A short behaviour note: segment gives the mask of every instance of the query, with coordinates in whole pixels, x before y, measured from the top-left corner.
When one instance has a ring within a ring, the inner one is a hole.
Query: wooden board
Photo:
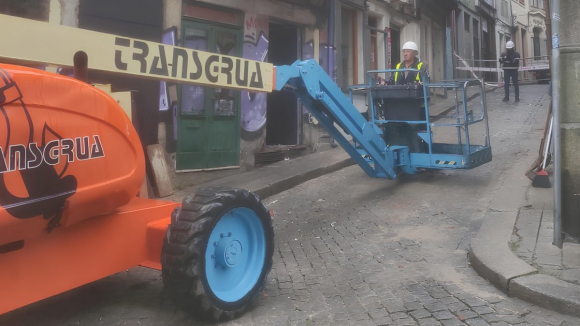
[[[172,184],[167,167],[164,154],[164,150],[160,144],[155,144],[153,145],[149,145],[146,147],[149,161],[154,175],[154,182],[156,186],[157,196],[162,198],[173,194]]]

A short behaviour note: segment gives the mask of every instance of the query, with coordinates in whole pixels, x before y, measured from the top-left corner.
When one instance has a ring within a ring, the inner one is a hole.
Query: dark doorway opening
[[[299,123],[300,123],[297,98],[293,93],[286,91],[268,93],[267,97],[266,128],[266,145],[296,145],[300,143]],[[270,22],[269,29],[268,61],[276,66],[283,65],[290,65],[299,59],[299,31],[298,27],[293,25]]]
[[[108,0],[81,0],[79,7],[79,28],[156,42],[161,42],[163,19],[163,0],[128,0],[124,1]],[[145,79],[140,77],[132,77],[128,75],[121,75],[98,71],[89,71],[89,83],[111,84],[113,91],[134,91],[136,110],[133,117],[133,122],[144,146],[158,143],[159,105],[159,82]],[[90,56],[87,62],[91,62]]]
[[[400,32],[397,27],[392,26],[391,29],[391,66],[393,70],[400,61],[401,63],[401,57],[400,59],[401,51],[400,36]]]

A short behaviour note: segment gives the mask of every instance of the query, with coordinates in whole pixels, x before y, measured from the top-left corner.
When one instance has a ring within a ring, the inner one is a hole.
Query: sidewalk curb
[[[508,295],[543,307],[574,316],[580,317],[580,286],[560,280],[552,276],[541,274],[536,269],[517,257],[508,246],[515,223],[519,212],[514,210],[505,212],[487,211],[483,223],[475,238],[471,239],[471,246],[469,254],[469,261],[473,269],[480,275]]]
[[[279,180],[267,185],[253,189],[246,189],[253,192],[259,196],[261,200],[262,200],[293,188],[301,184],[310,180],[315,179],[324,175],[332,173],[355,164],[355,162],[350,158],[325,166],[283,179]]]
[[[510,282],[510,288],[509,295],[532,303],[547,308],[570,315],[580,317],[580,286],[563,281],[548,275],[536,274],[538,275],[520,277]]]
[[[487,212],[482,225],[476,236],[471,242],[471,249],[469,255],[469,260],[472,267],[479,274],[501,290],[509,294],[509,289],[510,281],[518,277],[537,273],[537,270],[520,259],[509,249],[508,243],[511,238],[511,234],[517,218],[517,212]]]
[[[215,186],[224,186],[245,189],[254,193],[262,200],[290,189],[310,180],[335,172],[355,164],[353,159],[341,150],[341,152],[336,151],[333,155],[345,156],[342,158],[339,157],[333,162],[329,164],[321,164],[311,168],[305,168],[292,172],[294,165],[286,165],[282,166],[270,165],[270,167],[284,169],[288,172],[280,173],[274,177],[270,176],[266,177],[252,179],[236,178],[242,175],[236,175],[206,182],[192,187],[189,187],[183,191],[177,192],[173,195],[164,199],[176,202],[181,202],[184,197],[191,193],[194,193],[200,189]],[[277,164],[287,164],[283,161]],[[309,159],[306,156],[300,159]]]

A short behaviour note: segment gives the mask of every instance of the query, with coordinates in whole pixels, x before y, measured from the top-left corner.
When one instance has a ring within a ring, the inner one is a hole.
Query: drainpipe
[[[554,180],[554,238],[553,244],[561,249],[563,245],[562,226],[562,202],[561,193],[562,189],[561,172],[561,157],[560,134],[560,43],[559,37],[560,31],[560,0],[553,0],[551,9],[552,9],[551,17],[553,18],[551,23],[552,31],[552,61],[551,70],[553,121],[553,142]]]
[[[328,31],[328,37],[327,44],[328,48],[327,55],[328,74],[336,83],[336,79],[334,74],[334,70],[332,64],[334,62],[333,57],[333,53],[332,49],[334,48],[334,18],[335,20],[334,13],[335,15],[334,0],[329,0],[329,8]]]

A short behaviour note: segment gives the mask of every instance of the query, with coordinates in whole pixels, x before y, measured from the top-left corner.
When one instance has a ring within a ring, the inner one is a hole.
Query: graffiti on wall
[[[252,141],[261,137],[266,124],[267,93],[242,91],[241,94],[241,115],[242,139],[248,141]],[[247,59],[262,61],[267,61],[268,47],[269,42],[267,34],[268,30],[268,17],[255,14],[247,14],[244,27],[243,57]]]

